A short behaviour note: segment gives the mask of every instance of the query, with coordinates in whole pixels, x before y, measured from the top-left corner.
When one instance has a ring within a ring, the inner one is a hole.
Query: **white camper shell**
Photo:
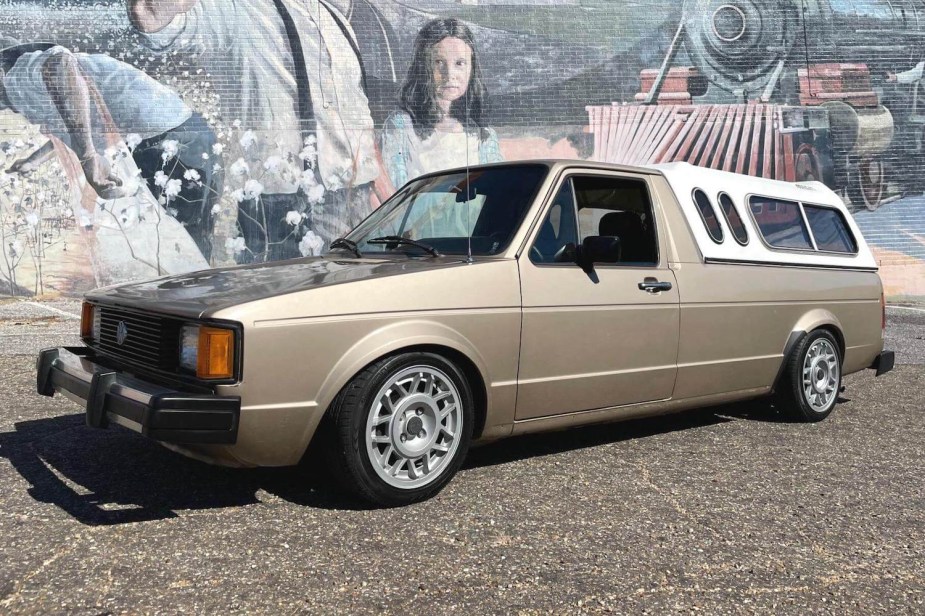
[[[663,174],[677,197],[690,229],[705,262],[761,264],[865,270],[877,270],[877,264],[858,227],[839,196],[820,181],[794,183],[748,176],[676,162],[649,166]]]

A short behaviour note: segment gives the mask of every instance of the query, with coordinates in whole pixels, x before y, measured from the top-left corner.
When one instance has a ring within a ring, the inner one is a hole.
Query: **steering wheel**
[[[557,263],[570,262],[575,262],[577,257],[575,245],[573,243],[569,242],[560,247],[555,254],[552,260]]]
[[[546,261],[545,257],[540,251],[536,245],[532,245],[530,249],[530,257],[532,261],[542,263]]]

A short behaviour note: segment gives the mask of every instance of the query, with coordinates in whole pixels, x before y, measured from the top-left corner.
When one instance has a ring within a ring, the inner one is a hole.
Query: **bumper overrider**
[[[57,392],[80,404],[85,404],[87,426],[105,428],[111,422],[133,430],[158,441],[180,444],[235,444],[237,439],[241,402],[240,397],[209,394],[194,394],[156,385],[107,367],[93,356],[93,351],[86,347],[62,347],[42,350],[37,361],[37,393],[51,397]]]

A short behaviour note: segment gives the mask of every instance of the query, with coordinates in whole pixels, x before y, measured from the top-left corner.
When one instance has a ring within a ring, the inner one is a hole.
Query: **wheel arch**
[[[845,351],[845,340],[840,321],[833,313],[825,309],[812,309],[798,319],[784,344],[783,349],[781,363],[772,387],[772,392],[776,392],[783,377],[788,359],[793,351],[803,339],[812,332],[819,329],[826,330],[835,338],[842,361],[844,361]]]
[[[309,425],[305,446],[307,450],[321,420],[329,411],[339,392],[358,374],[370,365],[386,357],[409,352],[429,352],[439,355],[452,362],[463,372],[473,396],[475,421],[473,428],[473,439],[478,438],[485,426],[490,402],[489,380],[486,363],[473,344],[459,332],[443,324],[430,321],[411,321],[389,325],[377,330],[357,341],[339,360],[327,375],[316,397],[317,408],[324,411],[315,414]]]
[[[793,331],[799,331],[809,333],[817,329],[823,329],[829,331],[835,338],[839,346],[839,351],[843,360],[845,352],[845,341],[842,324],[835,314],[826,309],[821,308],[817,308],[809,311],[802,316],[794,326]]]

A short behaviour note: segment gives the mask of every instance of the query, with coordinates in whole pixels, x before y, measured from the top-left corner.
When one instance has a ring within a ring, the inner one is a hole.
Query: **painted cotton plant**
[[[254,254],[251,247],[240,245],[244,235],[235,221],[243,201],[256,198],[260,232],[265,240],[269,239],[271,229],[287,229],[286,239],[301,240],[312,227],[312,219],[320,213],[326,189],[316,181],[313,169],[317,161],[316,140],[312,135],[304,140],[302,150],[293,152],[287,147],[271,141],[267,134],[246,126],[241,120],[223,117],[220,112],[219,96],[213,84],[214,78],[185,54],[177,51],[151,53],[129,48],[118,53],[170,87],[193,109],[200,113],[214,132],[217,141],[210,152],[204,153],[201,167],[210,168],[213,178],[220,177],[221,195],[212,191],[214,202],[208,214],[214,218],[213,245],[226,247],[227,251],[213,250],[213,259],[241,260],[244,253],[248,253],[248,260],[264,261],[268,258],[269,247],[274,243],[262,242],[266,247]],[[258,186],[268,187],[271,178],[298,188],[304,194],[297,211],[301,219],[296,225],[285,219],[263,221],[263,190],[257,190]],[[162,170],[168,178],[155,185],[156,197],[168,211],[177,209],[185,191],[177,195],[167,195],[167,181],[182,178],[185,188],[205,180],[188,175],[189,169],[182,166],[176,156],[183,151],[183,144],[167,143],[161,152],[163,165]],[[305,247],[318,243],[310,239],[299,245]],[[131,147],[137,146],[128,135],[126,142]]]
[[[26,294],[39,295],[47,293],[46,264],[50,251],[67,251],[69,234],[75,227],[75,211],[69,201],[70,193],[65,172],[56,159],[35,167],[10,172],[17,162],[46,142],[36,127],[23,124],[15,133],[22,136],[3,143],[0,149],[0,253],[0,281],[3,291],[12,295]]]
[[[154,196],[170,215],[176,216],[178,210],[174,202],[183,190],[183,183],[182,178],[195,185],[202,186],[199,173],[194,169],[188,167],[179,159],[180,149],[180,144],[175,140],[168,139],[161,142],[159,146],[163,163],[161,170],[157,171],[154,178],[155,186],[159,189]]]
[[[233,122],[231,131],[234,148],[239,155],[227,168],[226,178],[230,195],[238,205],[240,214],[250,219],[262,236],[262,251],[248,246],[241,230],[225,242],[227,254],[240,261],[245,252],[255,261],[266,261],[272,247],[293,239],[297,241],[300,253],[304,256],[320,255],[324,244],[322,239],[312,231],[314,217],[321,213],[325,196],[325,188],[317,181],[315,169],[317,161],[316,137],[312,134],[305,138],[301,152],[285,152],[281,146],[268,147],[260,141],[263,136],[252,130],[241,130],[241,122]],[[287,211],[281,220],[269,220],[263,202],[266,184],[270,179],[294,186],[303,195],[295,209]],[[283,228],[285,232],[281,240],[273,241],[273,228]],[[253,203],[252,214],[246,213],[241,209],[245,201]],[[273,152],[262,159],[257,156],[257,152]]]
[[[152,194],[165,211],[185,226],[192,224],[187,230],[197,241],[220,247],[229,233],[224,229],[225,221],[232,213],[234,203],[224,186],[225,167],[223,153],[230,144],[231,130],[219,113],[219,96],[213,85],[213,77],[188,54],[174,50],[161,52],[146,51],[133,33],[123,31],[124,39],[110,46],[106,53],[136,66],[173,90],[189,107],[200,115],[211,131],[215,141],[200,152],[191,153],[188,145],[183,140],[167,139],[156,145],[162,172],[167,178],[156,177],[150,186]],[[125,136],[126,145],[132,152],[144,142],[139,135],[130,134]],[[196,212],[204,200],[212,204],[199,216],[177,216],[183,211]],[[211,259],[222,260],[221,251],[213,250]],[[180,192],[176,192],[176,183],[168,184],[168,180],[181,180]],[[200,140],[197,145],[201,147],[205,140]]]

